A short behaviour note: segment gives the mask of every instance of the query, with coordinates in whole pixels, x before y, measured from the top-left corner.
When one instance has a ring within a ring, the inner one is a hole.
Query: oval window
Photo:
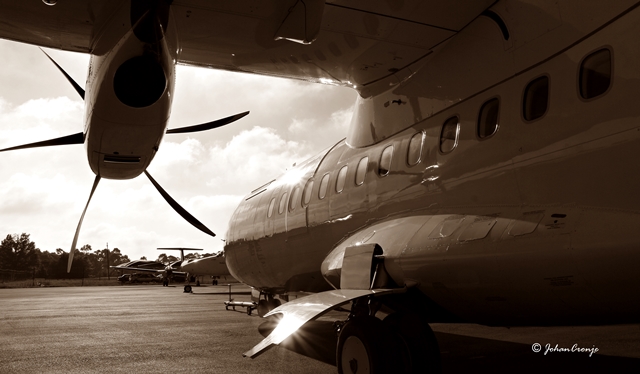
[[[271,217],[273,214],[276,198],[275,197],[271,199],[268,210],[268,217]]]
[[[392,159],[393,147],[394,146],[390,145],[385,148],[382,152],[380,159],[378,170],[378,174],[381,176],[385,176],[389,174]]]
[[[324,175],[321,181],[319,190],[318,195],[319,199],[324,199],[326,195],[329,181],[329,177],[330,175],[328,173]]]
[[[363,184],[365,179],[368,163],[368,157],[363,157],[359,162],[356,171],[355,182],[358,186]]]
[[[532,121],[542,117],[546,112],[548,107],[549,87],[549,80],[547,76],[542,76],[530,82],[525,89],[525,92],[523,100],[523,116],[526,121]]]
[[[288,192],[285,192],[282,196],[279,205],[278,213],[281,214],[284,212],[286,206],[288,194]]]
[[[456,147],[458,143],[459,131],[460,130],[459,119],[457,116],[454,116],[445,121],[443,125],[441,134],[440,139],[440,149],[442,153],[447,153],[452,151]]]
[[[604,94],[609,88],[611,81],[611,53],[609,49],[602,49],[587,56],[583,61],[580,67],[579,78],[580,76],[579,86],[581,98],[590,99]]]
[[[336,182],[336,192],[339,193],[343,191],[346,179],[346,176],[348,168],[346,164],[339,170]]]
[[[307,206],[309,203],[311,198],[311,194],[314,182],[313,179],[309,179],[305,186],[303,193],[303,206]]]
[[[423,144],[425,136],[424,132],[420,132],[413,135],[409,143],[408,153],[407,160],[408,165],[412,166],[418,164],[421,160],[421,156]]]
[[[477,134],[480,139],[488,137],[492,135],[497,131],[498,127],[499,99],[494,98],[489,100],[481,107],[478,119]]]
[[[292,193],[289,203],[289,211],[291,211],[295,210],[296,207],[300,197],[300,187],[296,187]]]

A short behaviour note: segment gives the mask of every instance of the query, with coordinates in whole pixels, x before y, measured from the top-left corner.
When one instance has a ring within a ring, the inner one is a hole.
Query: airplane
[[[192,276],[196,277],[201,276],[211,276],[213,285],[217,285],[219,280],[236,281],[230,274],[225,262],[224,253],[198,259],[185,259],[184,255],[184,251],[199,251],[203,249],[189,248],[156,248],[159,250],[177,250],[181,252],[180,260],[175,261],[165,266],[152,268],[148,266],[137,266],[134,262],[112,266],[113,269],[124,271],[135,271],[152,273],[156,273],[163,276],[166,285],[168,285],[168,280],[178,277],[189,280]],[[185,285],[185,292],[190,292],[192,288],[190,285]],[[195,284],[199,287],[200,283],[198,279]]]
[[[325,151],[248,193],[232,216],[226,238],[225,259],[233,277],[261,291],[262,316],[282,315],[272,334],[244,354],[252,359],[291,336],[298,328],[336,308],[349,308],[349,318],[337,322],[336,364],[339,373],[422,372],[439,368],[439,347],[429,324],[439,322],[465,322],[499,326],[591,325],[640,322],[640,300],[634,297],[640,276],[634,267],[640,258],[638,178],[638,97],[640,2],[632,0],[601,2],[577,0],[372,1],[324,0],[217,2],[174,0],[166,13],[180,46],[176,59],[180,63],[353,87],[359,95],[347,137]],[[35,2],[20,4],[4,0],[0,37],[56,48],[91,53],[91,36],[117,23],[105,21],[101,2],[43,0],[52,6],[38,8]],[[117,3],[134,15],[138,1]],[[277,306],[298,292],[312,293]],[[133,24],[122,15],[120,27],[130,29]]]

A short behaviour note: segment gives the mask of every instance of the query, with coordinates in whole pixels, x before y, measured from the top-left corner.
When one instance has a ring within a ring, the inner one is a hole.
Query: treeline
[[[59,279],[106,277],[109,270],[109,265],[113,266],[131,261],[127,255],[122,254],[118,248],[93,250],[89,244],[85,245],[75,252],[71,272],[67,274],[68,253],[59,248],[55,252],[41,251],[31,239],[29,234],[24,233],[20,235],[7,235],[0,244],[0,272],[5,271],[30,273],[38,278]]]

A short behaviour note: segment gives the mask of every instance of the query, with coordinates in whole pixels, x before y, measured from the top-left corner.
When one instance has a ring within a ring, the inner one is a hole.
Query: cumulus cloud
[[[247,110],[252,111],[249,116],[221,128],[200,133],[167,135],[149,169],[154,178],[183,206],[219,236],[212,238],[192,227],[170,208],[144,175],[125,181],[102,180],[87,211],[78,245],[90,244],[95,249],[118,247],[132,258],[157,258],[157,247],[177,246],[202,248],[209,252],[221,250],[230,217],[245,194],[281,174],[295,162],[300,162],[345,137],[356,93],[347,89],[282,79],[178,66],[176,92],[169,128],[187,126],[210,121]],[[83,147],[76,145],[0,153],[0,235],[27,232],[42,250],[68,249],[94,177],[88,165]],[[0,71],[0,148],[52,138],[82,131],[83,103],[60,74],[37,49],[25,48],[18,44],[0,41],[0,50],[15,74]],[[86,70],[87,56],[54,51],[55,56],[73,77],[82,77]],[[19,91],[7,88],[20,84]]]

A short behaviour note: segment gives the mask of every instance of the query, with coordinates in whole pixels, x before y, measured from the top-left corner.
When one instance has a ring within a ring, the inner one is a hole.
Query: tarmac
[[[0,289],[0,373],[265,373],[334,373],[335,336],[329,318],[312,323],[282,346],[275,347],[255,359],[243,358],[242,354],[260,341],[273,325],[254,314],[247,315],[244,308],[227,311],[223,303],[229,296],[227,286],[193,287],[193,293],[183,293],[182,286],[129,285],[108,287],[52,287],[17,289]],[[504,328],[457,324],[433,324],[440,345],[443,373],[548,373],[561,372],[602,373],[640,373],[640,325],[601,326],[597,327]],[[240,301],[250,301],[249,288],[234,284],[231,297]],[[534,352],[534,343],[540,343],[540,352]]]

